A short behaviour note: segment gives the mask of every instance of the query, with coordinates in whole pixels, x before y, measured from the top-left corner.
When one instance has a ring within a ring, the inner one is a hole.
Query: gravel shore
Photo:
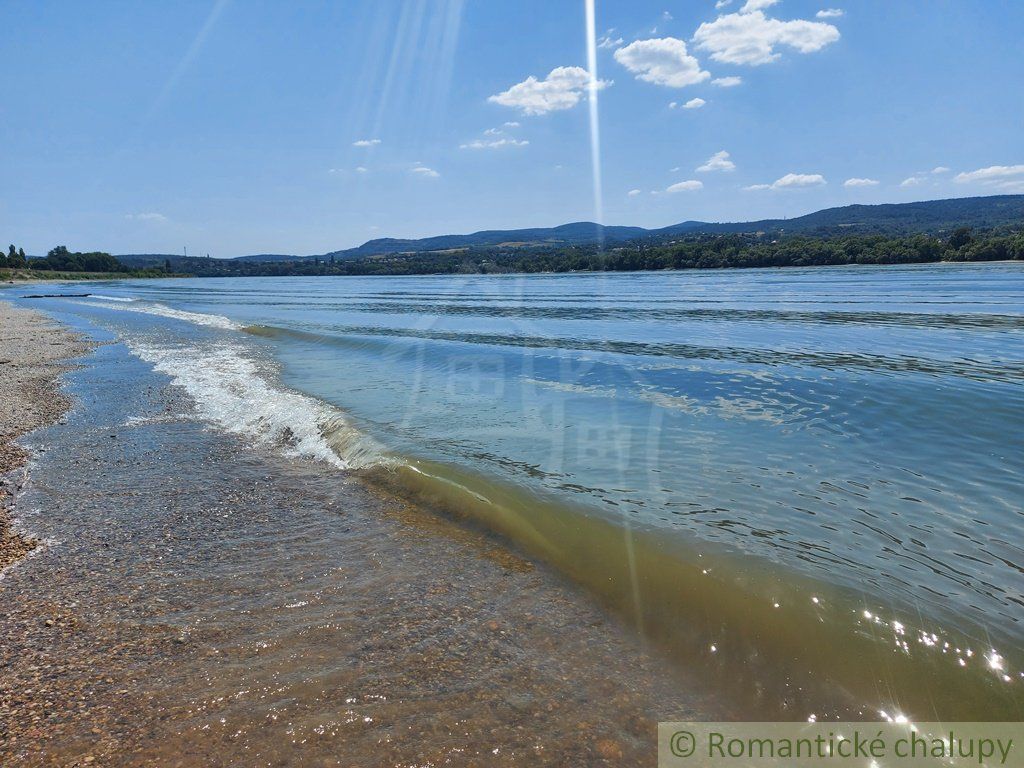
[[[13,442],[25,433],[57,421],[69,407],[68,399],[59,392],[57,378],[68,367],[64,361],[89,351],[90,344],[71,332],[61,328],[40,313],[15,307],[0,300],[0,572],[19,560],[34,548],[35,543],[14,530],[11,519],[12,500],[25,478],[13,471],[25,465],[29,456]]]

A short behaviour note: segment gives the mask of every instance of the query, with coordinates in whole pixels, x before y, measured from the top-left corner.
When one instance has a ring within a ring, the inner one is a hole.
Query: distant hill
[[[404,253],[438,252],[485,247],[515,247],[530,248],[592,244],[602,240],[609,244],[646,239],[657,241],[685,235],[753,233],[801,234],[824,237],[852,234],[906,235],[918,233],[940,235],[962,225],[981,230],[1024,223],[1024,195],[1003,195],[880,205],[853,205],[826,209],[795,218],[723,223],[688,221],[658,229],[624,226],[600,226],[591,222],[575,222],[554,227],[507,230],[486,230],[463,235],[446,235],[417,239],[382,238],[369,241],[357,247],[304,257],[281,254],[260,254],[238,257],[232,261],[266,263],[322,260],[342,261]],[[134,268],[162,265],[168,258],[176,269],[185,268],[196,261],[195,257],[158,254],[131,254],[117,256],[122,262]]]
[[[784,232],[788,234],[940,234],[960,226],[966,226],[981,229],[1024,223],[1024,195],[1004,195],[892,204],[866,205],[852,205],[826,209],[791,219],[772,219],[740,223],[710,223],[688,222],[653,231],[652,234],[709,233]]]
[[[462,248],[521,244],[526,245],[552,244],[565,245],[592,243],[599,240],[622,241],[647,236],[650,231],[640,227],[616,226],[600,226],[592,222],[576,222],[549,228],[534,228],[511,230],[485,230],[466,235],[445,235],[413,240],[387,238],[372,240],[358,247],[324,254],[322,258],[349,259],[367,256],[409,252],[438,251]]]

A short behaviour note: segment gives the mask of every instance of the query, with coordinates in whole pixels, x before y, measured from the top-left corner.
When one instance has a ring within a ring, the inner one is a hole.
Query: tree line
[[[11,245],[6,257],[0,251],[0,267],[67,272],[94,272],[140,276],[162,276],[176,273],[207,277],[254,276],[381,275],[526,273],[598,271],[641,271],[732,268],[797,267],[862,264],[900,264],[1010,260],[1024,260],[1024,231],[1005,228],[980,232],[962,226],[944,238],[923,234],[901,236],[850,234],[840,236],[786,235],[779,233],[758,233],[641,238],[601,248],[598,244],[478,247],[426,252],[397,253],[341,260],[320,257],[271,262],[202,258],[164,258],[164,264],[135,270],[104,252],[71,252],[64,246],[55,247],[43,258],[26,258],[24,251]]]
[[[178,270],[199,276],[380,275],[520,273],[595,271],[631,271],[845,265],[858,264],[904,264],[964,261],[1024,260],[1024,232],[1008,231],[977,233],[963,226],[945,239],[923,234],[898,237],[882,235],[850,235],[827,238],[801,235],[779,236],[760,234],[701,235],[671,239],[641,239],[602,249],[597,245],[469,248],[435,252],[400,253],[343,260],[316,258],[279,262],[251,262],[234,260],[193,258],[174,261]]]
[[[95,251],[91,252],[73,252],[63,245],[51,249],[44,258],[27,257],[22,247],[17,249],[11,244],[6,255],[0,252],[0,268],[25,269],[44,271],[106,273],[119,273],[137,275],[167,274],[171,272],[170,262],[166,261],[163,269],[156,267],[141,271],[135,270],[121,262],[109,253]]]

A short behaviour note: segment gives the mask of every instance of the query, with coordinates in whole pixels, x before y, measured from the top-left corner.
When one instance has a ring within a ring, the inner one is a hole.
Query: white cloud
[[[731,161],[729,152],[723,150],[713,154],[705,163],[695,169],[703,173],[721,171],[732,171],[736,168],[735,163]]]
[[[844,181],[844,187],[852,188],[857,187],[866,187],[877,186],[880,182],[876,180],[867,178],[850,178]]]
[[[363,174],[368,172],[367,168],[363,166],[359,166],[354,169],[358,173]]]
[[[696,191],[703,188],[703,183],[698,180],[686,180],[673,184],[666,188],[665,192],[670,193],[675,193],[689,191]]]
[[[529,140],[520,140],[510,137],[503,137],[498,139],[488,140],[481,140],[479,139],[460,145],[460,149],[498,149],[506,147],[521,147],[529,145]]]
[[[637,196],[641,194],[641,190],[639,189],[631,189],[627,194],[628,196],[633,197]]]
[[[917,186],[921,184],[922,182],[921,178],[917,176],[913,176],[905,179],[900,183],[900,187],[908,187]]]
[[[357,147],[370,147],[375,146],[381,144],[381,139],[364,139],[355,141],[352,146]]]
[[[845,11],[837,8],[826,9],[820,10],[815,14],[817,18],[821,19],[834,18],[838,18],[845,15]]]
[[[665,10],[662,14],[662,20],[666,21],[670,21],[674,18],[671,13],[667,10]]]
[[[715,8],[719,10],[726,7],[731,4],[732,0],[718,0],[715,4]]]
[[[681,168],[677,166],[670,169],[670,172],[677,172],[681,170]]]
[[[953,180],[958,183],[978,183],[998,185],[1004,185],[1008,182],[1015,184],[1024,180],[1024,165],[1016,165],[1012,166],[992,166],[958,174]]]
[[[625,41],[620,37],[614,37],[609,33],[598,39],[597,44],[597,48],[606,49],[617,48]]]
[[[491,128],[484,130],[482,134],[485,138],[481,139],[476,139],[460,145],[460,149],[480,150],[485,149],[499,149],[507,147],[521,147],[529,145],[529,140],[520,140],[508,134],[505,129],[519,128],[520,124],[514,121],[504,123],[501,128]]]
[[[819,174],[802,174],[788,173],[770,184],[758,184],[745,187],[744,189],[750,191],[774,190],[800,188],[824,185],[827,183],[824,177]]]
[[[948,173],[951,169],[947,167],[943,166],[938,166],[933,168],[931,172],[933,174],[941,174]]]
[[[715,21],[703,23],[696,31],[693,38],[697,48],[711,52],[711,58],[720,62],[736,64],[761,65],[775,61],[782,55],[774,50],[776,45],[785,45],[801,53],[808,53],[820,50],[841,37],[837,28],[827,23],[802,20],[783,21],[766,17],[759,9],[744,13],[736,13],[718,17]]]
[[[742,78],[738,76],[727,76],[725,77],[716,78],[711,81],[712,85],[719,87],[734,87],[742,84]]]
[[[694,98],[689,100],[681,106],[685,109],[698,109],[702,107],[707,103],[704,99],[698,98]]]
[[[676,38],[668,37],[636,41],[614,52],[614,58],[641,80],[659,85],[678,88],[699,83],[710,78],[710,73],[701,70],[698,60],[687,52],[686,43]]]
[[[519,109],[526,115],[541,115],[553,111],[570,109],[578,104],[590,83],[588,71],[580,67],[557,67],[551,71],[543,81],[531,76],[501,93],[489,97],[488,101],[502,105]],[[598,80],[596,84],[598,90],[611,86],[611,81]]]
[[[673,109],[677,108],[678,104],[676,101],[673,101],[669,103],[669,109]]]
[[[425,178],[439,178],[441,173],[420,163],[417,163],[410,168],[410,172],[415,175]]]
[[[756,11],[760,11],[777,4],[780,0],[749,0],[739,9],[739,13],[744,14],[748,14]]]
[[[165,223],[169,221],[169,217],[157,212],[142,212],[140,213],[128,214],[124,217],[129,220],[152,223]]]

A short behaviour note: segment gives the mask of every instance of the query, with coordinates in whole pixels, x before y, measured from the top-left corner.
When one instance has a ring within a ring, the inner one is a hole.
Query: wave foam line
[[[160,304],[139,305],[132,300],[127,300],[132,306],[123,306],[103,304],[94,302],[77,302],[85,306],[98,307],[109,310],[126,311],[153,315],[180,320],[204,326],[219,328],[225,330],[241,330],[243,326],[221,315],[199,313],[176,309]]]
[[[265,444],[281,448],[288,455],[305,457],[325,462],[339,469],[356,469],[387,464],[388,460],[381,446],[368,436],[351,426],[339,410],[316,399],[272,385],[262,376],[256,363],[228,345],[213,348],[183,347],[163,347],[128,341],[131,351],[158,371],[171,377],[174,384],[183,388],[195,403],[201,417],[234,434],[243,435]]]

